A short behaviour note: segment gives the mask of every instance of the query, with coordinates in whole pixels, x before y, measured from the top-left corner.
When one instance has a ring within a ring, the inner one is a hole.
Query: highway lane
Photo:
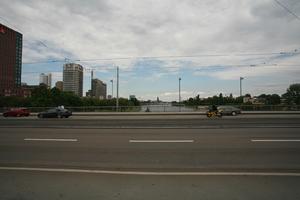
[[[0,173],[0,194],[1,200],[23,199],[26,200],[51,200],[55,199],[64,200],[80,200],[84,199],[95,200],[103,199],[108,200],[151,200],[155,199],[170,200],[221,200],[228,199],[251,200],[255,199],[272,200],[293,200],[300,199],[300,192],[299,188],[300,178],[296,177],[252,176],[149,176],[127,175],[92,174],[76,173],[44,172],[8,171],[2,170]]]
[[[299,128],[263,128],[205,129],[68,129],[26,128],[0,128],[0,166],[37,167],[89,169],[113,169],[145,171],[240,171],[300,171],[300,134]]]
[[[257,117],[251,116],[227,117],[220,119],[207,119],[201,116],[127,117],[75,117],[70,119],[0,118],[0,199],[131,199],[267,199],[299,199],[300,171],[300,129],[298,116],[261,116]]]

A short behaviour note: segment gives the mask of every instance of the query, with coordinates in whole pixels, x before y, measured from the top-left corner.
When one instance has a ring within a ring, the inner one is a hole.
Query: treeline
[[[86,97],[79,97],[71,92],[60,91],[59,89],[55,88],[49,89],[42,85],[32,90],[31,97],[24,98],[26,97],[18,97],[14,96],[4,97],[0,97],[0,107],[53,107],[57,106],[62,105],[69,107],[90,106],[116,106],[116,99],[102,99],[104,100],[94,98]],[[123,98],[119,98],[119,106],[139,106],[140,102],[136,99],[130,100]]]
[[[300,84],[299,83],[290,85],[286,92],[281,97],[277,94],[262,94],[258,96],[255,97],[258,101],[266,105],[277,105],[283,103],[283,104],[294,105],[300,105]],[[184,104],[188,106],[203,105],[235,105],[248,104],[252,104],[251,102],[243,103],[243,98],[246,97],[252,98],[250,94],[247,94],[243,97],[233,97],[231,93],[230,96],[225,96],[225,98],[221,92],[218,96],[216,94],[215,96],[201,99],[199,95],[193,98],[189,98],[188,100],[183,101],[183,105]]]
[[[200,96],[198,95],[194,98],[190,98],[187,100],[183,101],[183,105],[184,104],[188,106],[203,105],[213,105],[211,104],[218,105],[234,105],[241,104],[243,101],[243,97],[239,97],[235,98],[232,96],[232,94],[229,96],[224,97],[222,93],[220,93],[219,96],[216,96],[200,99]]]

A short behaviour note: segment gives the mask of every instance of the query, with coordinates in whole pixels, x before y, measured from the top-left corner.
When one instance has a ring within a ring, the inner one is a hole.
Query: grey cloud
[[[24,49],[24,56],[26,60],[37,59],[46,59],[54,56],[58,58],[70,56],[74,58],[104,58],[134,56],[187,55],[216,53],[247,52],[260,52],[287,51],[298,48],[300,44],[299,39],[300,23],[271,0],[252,0],[238,1],[234,0],[202,1],[187,0],[183,1],[167,0],[163,1],[155,0],[131,1],[117,0],[113,1],[97,0],[88,1],[74,0],[59,1],[61,0],[47,1],[29,0],[27,1],[14,0],[7,2],[1,0],[0,11],[9,21],[22,29],[26,47],[26,42],[34,40],[42,40],[50,47],[41,51],[39,45],[34,46]],[[217,64],[239,64],[255,62],[261,60],[260,58],[240,58],[234,57],[216,58],[201,58],[192,61],[195,66]],[[300,9],[300,3],[296,0],[281,1],[298,13]],[[120,64],[126,68],[134,66],[135,61],[112,61],[116,64]]]

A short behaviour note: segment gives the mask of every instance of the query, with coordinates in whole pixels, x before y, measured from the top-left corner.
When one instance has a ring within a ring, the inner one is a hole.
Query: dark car
[[[233,106],[219,106],[217,109],[219,110],[217,111],[223,115],[230,115],[234,116],[238,114],[241,114],[241,109],[237,108]]]
[[[30,111],[28,109],[24,108],[14,108],[10,109],[10,110],[3,113],[3,116],[6,117],[17,117],[28,116],[30,115]]]
[[[72,115],[72,112],[66,109],[60,108],[52,108],[54,109],[50,109],[44,112],[38,113],[37,117],[38,116],[40,118],[63,118],[63,117],[67,118]]]

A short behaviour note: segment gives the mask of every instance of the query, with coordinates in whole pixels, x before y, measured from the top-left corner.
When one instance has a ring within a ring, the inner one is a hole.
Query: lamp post
[[[119,68],[117,65],[117,91],[116,106],[116,110],[118,113],[119,109]]]
[[[93,84],[93,70],[91,70],[91,94],[90,94],[92,97]]]
[[[179,112],[181,112],[181,104],[180,106],[181,100],[181,77],[179,77]]]
[[[240,77],[240,97],[242,97],[242,81],[244,78],[245,77]]]
[[[112,95],[112,99],[113,97],[113,80],[110,80],[110,81],[112,84],[112,94],[111,92]]]

